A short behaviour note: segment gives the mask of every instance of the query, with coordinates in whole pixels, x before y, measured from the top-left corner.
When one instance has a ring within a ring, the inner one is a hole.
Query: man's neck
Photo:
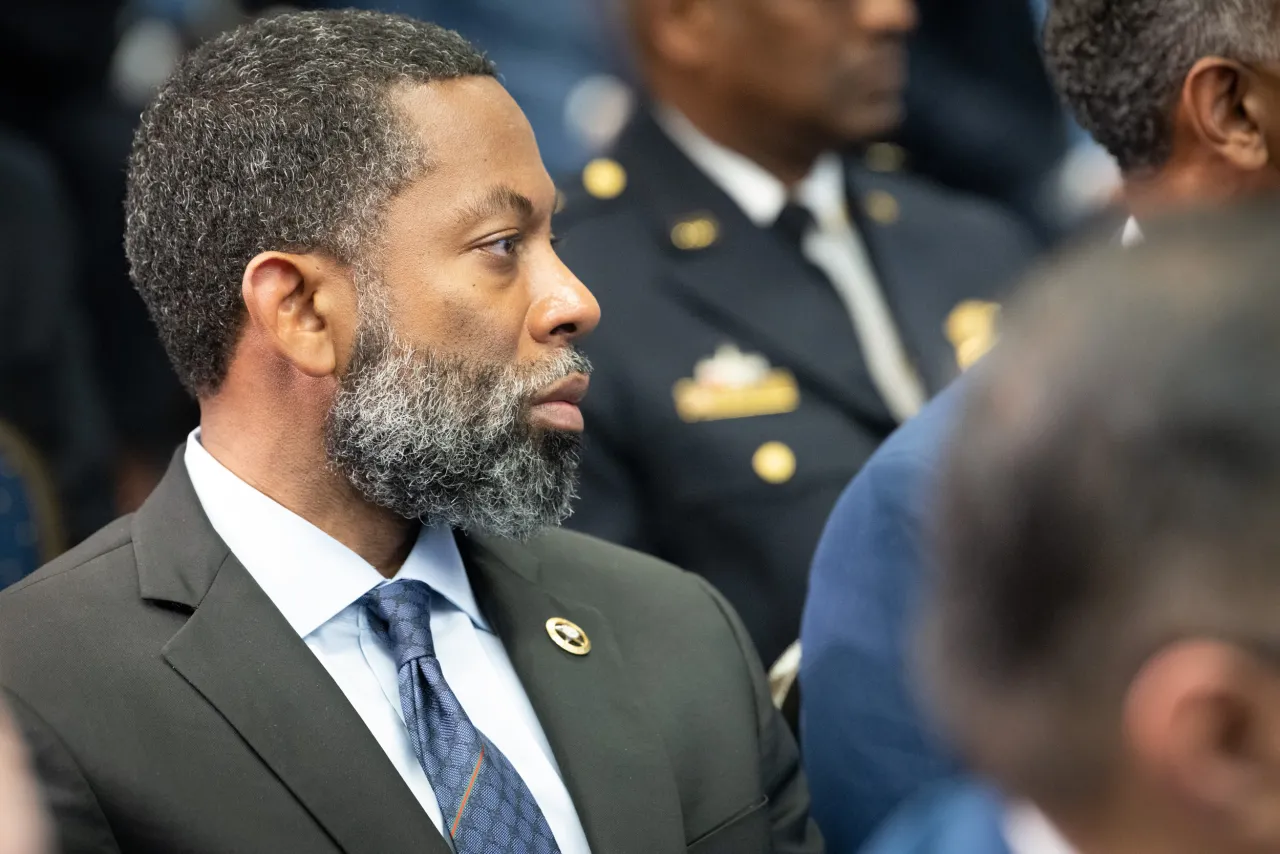
[[[800,131],[754,117],[749,121],[741,121],[732,112],[710,106],[701,100],[672,93],[672,97],[660,98],[661,102],[676,110],[704,135],[713,141],[748,158],[776,177],[790,190],[809,174],[818,158],[829,146]]]
[[[333,470],[324,454],[323,429],[313,431],[315,435],[302,435],[294,431],[253,429],[236,423],[224,414],[202,406],[201,444],[217,461],[242,480],[344,545],[390,579],[405,561],[415,542],[420,525],[370,503],[342,476]]]
[[[1142,176],[1127,177],[1124,184],[1124,196],[1125,204],[1131,216],[1140,222],[1187,207],[1194,198],[1189,188],[1160,174]]]
[[[1217,162],[1185,159],[1179,162],[1171,163],[1156,171],[1125,175],[1124,196],[1129,212],[1140,222],[1185,210],[1222,204],[1239,198],[1251,192],[1250,186],[1240,173],[1230,169],[1222,168]]]

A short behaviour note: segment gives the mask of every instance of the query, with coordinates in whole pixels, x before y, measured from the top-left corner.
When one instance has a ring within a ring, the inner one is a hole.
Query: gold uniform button
[[[955,349],[958,368],[966,370],[983,357],[996,344],[1001,307],[998,303],[976,300],[967,300],[957,305],[949,315],[944,326],[946,336]]]
[[[882,142],[869,145],[864,155],[864,162],[870,170],[880,173],[891,173],[899,171],[904,165],[906,158],[906,152],[902,147],[893,143]]]
[[[671,237],[673,245],[682,250],[691,251],[704,249],[715,243],[718,238],[718,226],[714,220],[707,216],[700,216],[679,222],[672,230]]]
[[[594,159],[586,165],[582,174],[582,179],[585,189],[594,197],[600,199],[612,199],[620,195],[626,187],[627,177],[625,170],[618,162],[607,158]]]
[[[900,205],[894,196],[887,192],[880,190],[876,190],[867,194],[864,200],[864,206],[867,213],[874,221],[882,225],[892,225],[900,219]]]
[[[566,619],[558,617],[553,617],[546,622],[546,629],[549,637],[563,650],[571,654],[581,656],[587,654],[591,648],[591,643],[585,632],[576,624]]]
[[[796,469],[796,458],[794,452],[783,442],[771,441],[760,446],[754,454],[752,460],[753,469],[758,476],[767,483],[780,484],[787,482],[794,476]]]

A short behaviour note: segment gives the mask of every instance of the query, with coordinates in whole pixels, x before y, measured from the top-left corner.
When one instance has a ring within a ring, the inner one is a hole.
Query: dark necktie
[[[401,704],[413,749],[431,784],[443,815],[444,827],[460,854],[559,854],[559,848],[539,805],[514,767],[472,723],[446,681],[435,653],[430,627],[431,588],[421,581],[401,580],[375,588],[362,598],[375,632],[392,647],[397,664]]]
[[[788,201],[776,219],[772,229],[786,249],[800,261],[808,275],[805,282],[796,282],[793,286],[804,287],[806,281],[810,290],[810,299],[823,299],[831,309],[830,317],[823,320],[825,332],[817,332],[815,339],[820,344],[848,339],[848,333],[853,332],[852,344],[860,347],[850,308],[839,295],[839,290],[825,270],[811,260],[804,252],[803,242],[805,237],[817,227],[817,219],[808,207],[793,201]],[[849,387],[858,393],[865,418],[873,419],[878,429],[886,433],[895,427],[897,422],[891,413],[875,380],[868,372],[864,357],[858,356],[845,362],[848,367]],[[831,349],[832,358],[840,358],[839,351]]]
[[[798,250],[802,249],[803,239],[816,223],[815,217],[808,208],[795,202],[788,202],[780,213],[773,228],[789,245]]]

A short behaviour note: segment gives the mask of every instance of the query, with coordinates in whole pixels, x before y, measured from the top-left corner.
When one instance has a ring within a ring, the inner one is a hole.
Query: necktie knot
[[[368,612],[373,630],[393,648],[398,668],[413,660],[436,655],[430,628],[430,612],[433,593],[430,587],[421,581],[401,580],[377,587],[367,593],[361,600]]]
[[[786,239],[789,244],[798,248],[802,246],[803,240],[806,235],[816,224],[816,220],[812,212],[806,207],[793,201],[786,204],[775,222],[774,229],[781,236]]]

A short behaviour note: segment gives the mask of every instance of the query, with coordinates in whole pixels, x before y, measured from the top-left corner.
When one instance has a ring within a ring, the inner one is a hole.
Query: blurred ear
[[[1257,827],[1258,819],[1275,815],[1280,801],[1280,675],[1275,666],[1234,645],[1216,640],[1188,640],[1166,648],[1148,661],[1131,684],[1125,701],[1124,716],[1128,747],[1144,776],[1153,778],[1176,797],[1180,805],[1243,832]],[[1280,828],[1280,816],[1270,822]]]
[[[265,252],[254,257],[246,267],[242,283],[242,295],[250,316],[250,322],[271,348],[305,375],[318,378],[332,375],[340,362],[340,342],[348,340],[355,318],[354,290],[341,266],[328,257],[312,254]]]
[[[637,9],[635,22],[638,36],[655,54],[666,62],[680,67],[693,68],[704,66],[711,58],[708,50],[716,31],[716,7],[718,0],[634,0]]]
[[[1180,118],[1204,146],[1212,150],[1241,171],[1256,171],[1264,168],[1270,163],[1270,154],[1265,132],[1275,106],[1264,78],[1253,69],[1235,61],[1214,57],[1199,59],[1185,78],[1180,105]]]

